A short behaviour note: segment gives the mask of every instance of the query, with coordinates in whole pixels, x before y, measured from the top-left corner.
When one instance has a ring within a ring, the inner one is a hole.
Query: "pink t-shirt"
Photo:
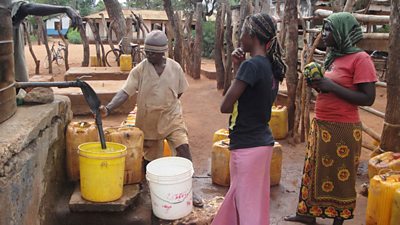
[[[364,83],[375,82],[377,81],[375,67],[369,55],[365,52],[360,52],[351,54],[335,59],[330,68],[330,69],[325,72],[324,76],[332,80],[342,86],[353,90],[357,90],[357,84]],[[348,102],[332,93],[320,93],[317,98],[315,108],[316,114],[316,118],[322,120],[334,122],[339,122],[350,123],[359,122],[360,120],[358,112],[358,106]]]

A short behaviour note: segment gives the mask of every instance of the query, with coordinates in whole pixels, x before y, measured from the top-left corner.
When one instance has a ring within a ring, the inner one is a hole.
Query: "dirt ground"
[[[223,195],[227,189],[213,185],[208,177],[210,170],[211,163],[212,137],[214,132],[219,129],[227,127],[228,119],[228,115],[220,114],[219,107],[222,97],[221,92],[216,90],[216,81],[203,77],[199,80],[194,80],[187,76],[191,88],[181,98],[183,106],[184,117],[189,131],[190,146],[192,151],[195,170],[195,174],[200,177],[195,182],[195,189],[206,199],[210,199],[217,195]],[[283,162],[281,183],[271,189],[271,224],[281,225],[297,223],[288,223],[283,221],[283,217],[295,212],[299,190],[299,186],[303,163],[305,150],[305,144],[299,144],[295,146],[289,145],[285,139],[279,141],[283,146]],[[360,225],[365,224],[365,214],[367,202],[367,198],[359,195],[357,199],[357,203],[356,214],[354,220],[348,221],[344,224]],[[363,148],[356,186],[358,191],[362,183],[367,181],[367,170],[370,151]],[[383,126],[383,119],[362,110],[360,110],[362,121],[378,133],[381,133]],[[70,67],[75,67],[80,66],[83,55],[82,45],[73,45],[71,44],[69,48],[70,62]],[[378,110],[384,112],[386,105],[386,89],[377,87],[377,98],[373,107]],[[119,125],[127,115],[116,115],[109,118],[104,121],[105,126]],[[54,80],[62,80],[62,76],[65,72],[65,67],[54,65],[53,72]],[[33,61],[28,49],[26,47],[26,56],[29,72],[32,75],[35,69]],[[34,50],[38,58],[42,61],[45,57],[45,49],[43,45],[41,46],[34,46]],[[204,60],[203,66],[209,68],[213,68],[213,60]],[[330,220],[318,219],[318,224],[332,224]],[[95,54],[95,45],[90,45],[91,54]],[[41,75],[48,74],[41,64]],[[89,117],[74,118],[75,120],[88,119],[92,119]],[[364,138],[368,141],[371,141],[369,137],[364,134]],[[107,45],[105,49],[110,49]]]

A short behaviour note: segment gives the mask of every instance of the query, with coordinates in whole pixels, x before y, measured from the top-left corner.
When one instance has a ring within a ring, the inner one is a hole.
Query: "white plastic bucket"
[[[146,168],[146,178],[149,183],[149,187],[151,195],[152,207],[153,212],[158,218],[168,220],[175,220],[184,217],[190,213],[193,207],[192,198],[192,176],[194,172],[192,163],[190,160],[180,157],[164,157],[151,161]]]

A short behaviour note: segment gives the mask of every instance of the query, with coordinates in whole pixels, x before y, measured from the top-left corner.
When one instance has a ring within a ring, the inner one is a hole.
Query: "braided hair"
[[[260,43],[265,45],[266,49],[266,55],[271,61],[272,65],[272,69],[273,75],[275,79],[281,81],[284,79],[287,68],[285,63],[282,58],[282,49],[280,44],[277,38],[276,33],[277,29],[275,20],[272,17],[265,13],[258,13],[253,15],[246,17],[244,24],[244,29],[249,32],[250,36],[256,36]]]

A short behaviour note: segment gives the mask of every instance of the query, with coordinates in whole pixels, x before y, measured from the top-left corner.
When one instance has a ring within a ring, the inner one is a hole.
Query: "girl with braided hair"
[[[230,152],[230,167],[231,185],[219,210],[212,223],[214,225],[269,225],[270,171],[270,164],[274,142],[268,123],[271,115],[271,108],[278,90],[278,82],[283,80],[286,68],[281,55],[281,48],[276,37],[276,25],[274,19],[267,14],[259,13],[246,18],[242,30],[240,39],[242,48],[238,48],[232,53],[234,68],[237,72],[236,77],[226,94],[221,106],[221,113],[231,113],[229,124]],[[251,59],[245,60],[245,52],[250,53]]]
[[[361,27],[357,21],[350,13],[343,12],[333,14],[324,20],[322,37],[325,44],[330,50],[324,64],[325,74],[317,76],[310,81],[312,87],[320,91],[316,100],[315,111],[316,115],[312,122],[309,133],[305,160],[296,215],[285,217],[285,220],[312,224],[316,224],[316,217],[329,218],[333,219],[333,225],[341,225],[346,220],[353,218],[356,201],[356,194],[355,185],[358,161],[361,152],[362,134],[361,122],[358,112],[358,106],[372,105],[375,98],[375,92],[376,72],[370,56],[355,45],[362,37]]]

